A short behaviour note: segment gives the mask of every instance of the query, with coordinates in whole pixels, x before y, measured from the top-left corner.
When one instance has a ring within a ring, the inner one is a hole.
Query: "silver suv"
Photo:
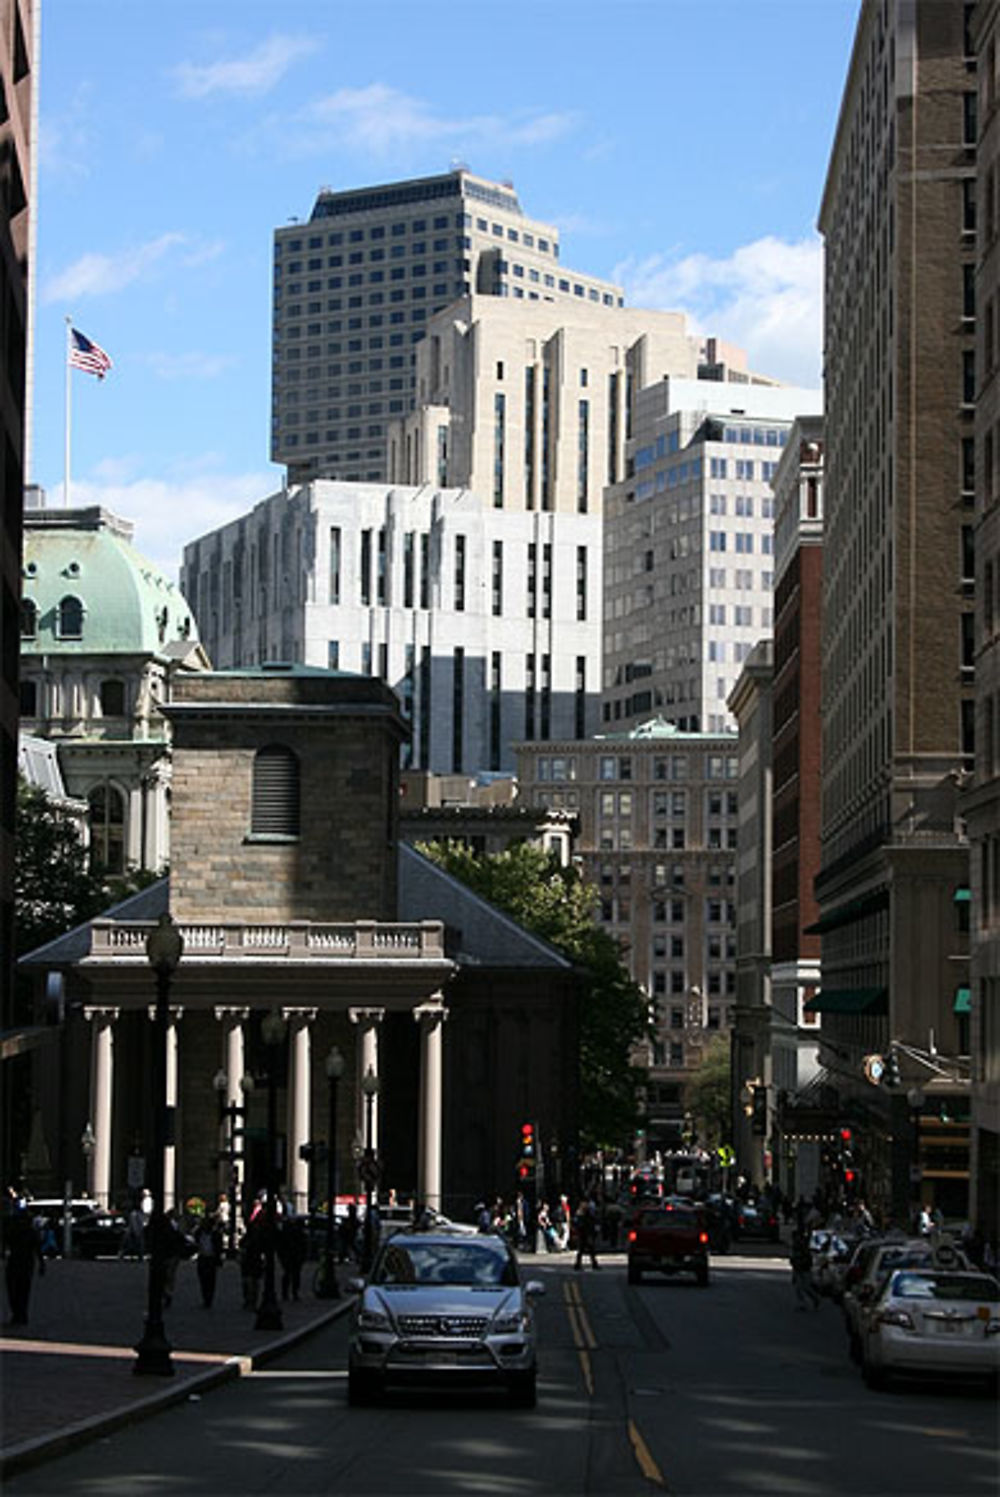
[[[379,1247],[368,1281],[354,1280],[351,1285],[359,1294],[353,1313],[349,1350],[348,1399],[353,1405],[377,1398],[387,1384],[449,1386],[466,1389],[503,1386],[514,1404],[532,1408],[536,1398],[537,1354],[533,1299],[545,1291],[541,1282],[521,1280],[517,1259],[508,1244],[498,1235],[397,1231]]]

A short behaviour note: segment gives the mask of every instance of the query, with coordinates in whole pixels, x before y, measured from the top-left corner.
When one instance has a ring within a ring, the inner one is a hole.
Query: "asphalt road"
[[[7,1492],[120,1497],[172,1497],[176,1494],[430,1494],[479,1493],[515,1497],[562,1493],[631,1497],[635,1494],[766,1494],[770,1497],[972,1497],[997,1491],[997,1407],[977,1389],[934,1386],[877,1393],[866,1390],[847,1354],[839,1310],[826,1302],[817,1313],[794,1308],[787,1264],[760,1251],[761,1256],[717,1258],[707,1291],[681,1279],[627,1286],[622,1259],[605,1259],[599,1274],[541,1260],[528,1271],[548,1285],[540,1310],[543,1356],[538,1409],[519,1412],[497,1398],[397,1394],[375,1408],[349,1409],[346,1403],[346,1324],[340,1321],[262,1371],[7,1481]]]

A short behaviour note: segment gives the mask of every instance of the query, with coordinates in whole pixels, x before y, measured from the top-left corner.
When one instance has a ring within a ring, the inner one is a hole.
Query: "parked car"
[[[845,1236],[835,1232],[815,1233],[809,1238],[812,1257],[811,1279],[818,1292],[833,1298],[837,1304],[841,1301],[843,1290],[843,1280],[857,1244],[862,1239],[852,1236]],[[821,1244],[814,1245],[814,1239],[820,1237],[824,1239]]]
[[[38,1197],[30,1200],[25,1204],[33,1222],[42,1223],[43,1249],[49,1257],[62,1255],[64,1243],[64,1218],[66,1203],[62,1197]],[[91,1197],[72,1198],[68,1203],[71,1226],[71,1250],[77,1251],[76,1224],[99,1209],[97,1201]]]
[[[128,1231],[127,1217],[118,1212],[98,1209],[78,1218],[73,1227],[73,1243],[75,1251],[81,1258],[92,1259],[102,1256],[117,1255]]]
[[[778,1241],[780,1234],[780,1229],[777,1215],[762,1203],[756,1205],[744,1202],[738,1202],[733,1235],[736,1240],[755,1240]]]
[[[500,1235],[397,1231],[381,1243],[368,1279],[349,1282],[359,1296],[354,1308],[349,1342],[348,1401],[353,1404],[371,1401],[390,1384],[437,1386],[449,1385],[464,1389],[504,1387],[513,1403],[530,1408],[536,1401],[537,1343],[533,1299],[545,1291],[540,1281],[522,1281],[516,1254]]]
[[[991,1276],[973,1272],[930,1269],[893,1271],[875,1299],[865,1320],[862,1349],[862,1374],[868,1387],[883,1387],[896,1374],[985,1377],[995,1384],[1000,1374],[1000,1284]]]
[[[709,1282],[709,1232],[704,1211],[685,1202],[677,1204],[669,1200],[664,1205],[643,1207],[635,1213],[627,1232],[627,1276],[629,1284],[639,1284],[644,1273],[651,1271],[671,1275],[681,1272],[693,1272],[698,1286],[705,1287]]]
[[[878,1239],[863,1245],[852,1262],[842,1303],[851,1359],[861,1361],[864,1328],[869,1309],[892,1271],[896,1269],[968,1269],[970,1265],[964,1254],[949,1241],[933,1245],[928,1238],[911,1239]]]

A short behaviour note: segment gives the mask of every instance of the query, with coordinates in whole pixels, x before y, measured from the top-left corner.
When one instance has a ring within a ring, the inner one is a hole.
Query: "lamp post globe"
[[[170,989],[173,976],[182,958],[184,947],[183,937],[168,912],[164,912],[146,938],[145,950],[156,981],[156,999],[151,1071],[151,1091],[153,1107],[152,1147],[150,1169],[150,1254],[146,1318],[142,1337],[135,1347],[137,1357],[133,1371],[139,1375],[172,1376],[175,1370],[171,1359],[171,1346],[166,1337],[163,1321],[163,1302],[166,1273],[166,1221],[164,1207],[164,1158],[167,1136],[166,1057]]]
[[[339,1298],[339,1288],[336,1273],[335,1246],[337,1183],[337,1096],[339,1083],[344,1073],[345,1059],[335,1044],[328,1053],[324,1065],[329,1087],[328,1143],[327,1160],[327,1204],[323,1264],[317,1286],[317,1298]]]
[[[277,1182],[276,1071],[278,1051],[284,1040],[287,1026],[281,1012],[275,1007],[263,1018],[261,1025],[261,1033],[267,1052],[268,1109],[267,1132],[268,1167],[266,1184],[267,1188],[265,1227],[265,1271],[263,1296],[257,1314],[255,1325],[258,1330],[279,1330],[283,1328],[283,1320],[276,1294],[275,1275],[275,1259],[277,1231],[277,1209],[276,1202]]]

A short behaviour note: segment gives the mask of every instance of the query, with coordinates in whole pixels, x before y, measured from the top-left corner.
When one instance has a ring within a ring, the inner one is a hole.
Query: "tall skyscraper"
[[[825,247],[825,481],[823,635],[822,865],[816,881],[822,939],[823,1061],[835,1070],[842,1103],[862,1108],[864,1170],[875,1180],[891,1175],[895,1194],[882,1205],[903,1218],[920,1197],[953,1217],[967,1214],[968,1101],[957,990],[967,985],[968,847],[959,815],[958,788],[973,763],[974,735],[975,246],[977,95],[969,22],[974,6],[866,0],[861,9],[820,211]],[[893,1099],[864,1079],[864,1054],[900,1043],[904,1088]],[[920,1160],[920,1181],[911,1183],[911,1165]],[[920,1099],[907,1110],[906,1089]]]
[[[637,393],[625,476],[604,493],[605,582],[603,722],[617,729],[636,725],[655,712],[685,731],[736,731],[727,700],[754,643],[771,632],[773,603],[773,480],[794,416],[820,409],[821,394],[796,388],[667,378]]]
[[[435,312],[469,293],[528,301],[545,300],[612,308],[622,304],[621,287],[560,265],[558,230],[525,216],[512,185],[479,178],[463,167],[442,175],[339,192],[321,190],[308,222],[291,224],[275,231],[274,256],[271,459],[286,465],[291,483],[319,477],[379,481],[386,476],[386,427],[390,419],[408,414],[415,405],[415,349]]]

